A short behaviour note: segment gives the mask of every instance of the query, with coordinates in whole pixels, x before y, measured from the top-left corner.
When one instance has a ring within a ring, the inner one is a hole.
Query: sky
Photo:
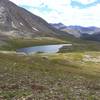
[[[47,21],[49,23],[62,23],[68,26],[69,25],[73,25],[90,26],[95,26],[100,27],[100,0],[9,0],[20,6],[26,9],[34,14],[35,14],[41,17]]]

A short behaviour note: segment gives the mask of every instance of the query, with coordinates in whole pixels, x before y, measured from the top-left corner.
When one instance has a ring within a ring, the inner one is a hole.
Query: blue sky
[[[34,14],[35,14],[41,17],[47,21],[47,22],[52,23],[57,23],[61,22],[65,24],[66,25],[73,25],[90,26],[96,26],[100,27],[100,0],[9,0],[11,1],[22,7],[23,7],[28,10]]]

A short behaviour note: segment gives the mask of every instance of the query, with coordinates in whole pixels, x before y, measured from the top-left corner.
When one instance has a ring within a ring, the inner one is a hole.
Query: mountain
[[[80,37],[83,39],[95,41],[100,41],[100,32],[95,32],[97,33],[89,34],[82,34],[84,35]]]
[[[68,26],[68,28],[72,29],[77,30],[81,33],[79,34],[94,34],[95,32],[99,32],[100,30],[100,28],[92,26],[88,27],[78,26]]]
[[[55,24],[51,24],[53,27],[61,31],[66,32],[69,34],[70,34],[76,37],[80,37],[80,32],[78,30],[70,28],[70,27],[65,25],[61,23],[57,23]]]
[[[61,23],[51,23],[52,26],[57,29],[63,29],[67,27],[63,24]]]
[[[50,25],[44,20],[38,16],[35,15],[31,13],[23,8],[19,7],[10,1],[8,0],[0,0],[0,37],[16,37],[14,38],[18,37],[16,38],[21,37],[28,38],[38,36],[54,36],[59,35],[52,29],[54,28],[50,26],[52,25]]]
[[[23,8],[20,7],[8,0],[0,0],[0,50],[16,50],[18,48],[27,47],[35,45],[47,44],[56,43],[64,43],[65,40],[69,41],[78,40],[75,37],[65,32],[63,32],[53,27],[43,19],[40,17],[31,13]]]
[[[74,26],[70,25],[72,26],[67,26],[61,23],[56,23],[58,24],[51,24],[52,26],[62,31],[66,32],[75,36],[76,37],[80,37],[85,38],[87,34],[87,36],[92,36],[92,33],[94,37],[95,33],[100,33],[100,28],[92,26],[90,27],[76,26]]]

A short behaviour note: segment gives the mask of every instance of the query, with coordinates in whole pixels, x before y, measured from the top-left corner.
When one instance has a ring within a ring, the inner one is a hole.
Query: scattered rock
[[[33,84],[31,87],[34,93],[34,91],[42,91],[46,89],[45,87],[41,85]]]

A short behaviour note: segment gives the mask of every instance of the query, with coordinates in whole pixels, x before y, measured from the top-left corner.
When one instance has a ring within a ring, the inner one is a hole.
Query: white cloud
[[[72,0],[10,0],[12,1],[19,5],[26,5],[31,6],[33,7],[28,9],[28,10],[37,15],[40,16],[50,23],[56,23],[61,22],[67,25],[76,25],[91,26],[96,26],[100,27],[100,15],[99,11],[100,7],[100,4],[97,4],[97,5],[82,9],[78,8],[80,7],[74,8],[70,5],[71,1]],[[73,1],[78,1],[84,4],[88,4],[93,2],[96,0],[75,0]],[[43,8],[41,7],[46,6],[51,9],[53,10],[48,11],[46,10],[42,11],[37,8]]]
[[[63,23],[68,24],[72,25],[71,24],[77,25],[90,26],[99,26],[100,28],[100,15],[99,11],[100,7],[100,4],[98,4],[95,6],[83,9],[75,8],[74,9],[70,8],[69,10],[69,14],[66,14],[67,18],[66,19],[64,12],[62,16],[64,16],[63,19]],[[72,13],[70,13],[71,10]],[[66,22],[64,21],[67,20]]]
[[[49,5],[49,7],[54,7],[52,8],[56,7],[54,8],[58,7],[57,8],[60,6],[66,5],[70,4],[71,0],[58,0],[60,1],[56,0],[9,0],[17,4],[18,5],[29,5],[34,7],[35,5],[35,7],[41,5],[42,4]]]
[[[90,4],[95,2],[97,0],[73,0],[71,1],[76,1],[81,3],[84,4]]]
[[[42,2],[42,0],[9,0],[17,4],[18,5],[27,5],[35,7],[39,6]]]

